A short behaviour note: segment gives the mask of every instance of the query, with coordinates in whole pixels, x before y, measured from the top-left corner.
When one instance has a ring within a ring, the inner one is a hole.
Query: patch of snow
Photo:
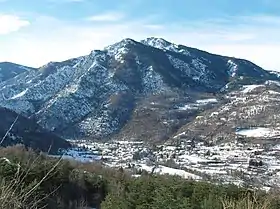
[[[33,80],[32,79],[26,82],[28,84],[32,83]]]
[[[217,103],[218,102],[216,98],[210,98],[208,99],[196,100],[196,103],[203,104],[213,103]]]
[[[185,62],[180,59],[174,57],[168,54],[167,55],[167,56],[170,62],[173,66],[174,68],[178,69],[182,72],[186,73],[187,75],[192,76],[192,73],[195,71],[192,71],[188,63]]]
[[[279,95],[280,93],[280,92],[277,92],[272,90],[268,90],[269,95],[270,94]]]
[[[123,55],[127,53],[129,50],[127,46],[131,44],[135,44],[135,42],[131,39],[124,39],[122,41],[112,45],[105,47],[105,49],[108,53],[109,55],[114,57],[114,58],[122,63],[124,62],[122,58],[123,58]]]
[[[244,89],[240,92],[244,93],[248,93],[255,89],[259,87],[265,87],[262,85],[244,85],[243,88]]]
[[[143,83],[142,84],[144,88],[144,92],[147,93],[156,93],[161,92],[167,89],[167,87],[164,82],[160,74],[159,74],[154,70],[152,66],[151,66],[146,69],[142,81],[143,79]]]
[[[123,58],[123,54],[124,56],[127,52],[128,54],[128,49],[126,48],[121,48],[119,49],[118,49],[117,53],[115,55],[115,59],[121,62],[122,64],[124,62]]]
[[[186,132],[183,132],[173,137],[175,139],[181,136],[185,135]]]
[[[202,73],[205,73],[206,69],[207,66],[200,61],[202,60],[200,60],[197,58],[192,60],[192,65]]]
[[[236,131],[236,134],[248,137],[272,137],[280,135],[280,131],[269,128],[259,127],[255,128],[247,129],[244,129]]]
[[[280,72],[274,71],[270,71],[270,73],[276,75],[279,79],[280,75]]]
[[[269,192],[271,189],[271,187],[263,186],[261,189],[266,192]]]
[[[161,38],[157,38],[153,37],[152,38],[148,38],[144,40],[140,41],[143,43],[149,46],[163,50],[176,51],[177,51],[178,47],[176,44],[173,44]]]
[[[271,84],[275,85],[280,86],[280,82],[278,81],[269,80],[264,83],[267,85],[273,85]],[[280,75],[280,74],[279,73],[279,75]]]
[[[199,176],[185,171],[184,170],[176,169],[164,166],[158,166],[154,171],[154,172],[159,174],[162,175],[168,174],[169,175],[179,176],[186,179],[203,179]]]
[[[8,158],[4,157],[3,157],[1,158],[0,159],[1,160],[2,160],[9,164],[11,164],[10,160]]]
[[[145,142],[141,141],[128,141],[124,140],[122,141],[115,141],[115,143],[120,144],[132,144],[133,145],[138,144],[142,144]]]
[[[204,162],[208,161],[195,155],[182,155],[178,157],[181,159],[183,159],[189,161],[190,163],[197,164],[203,162]]]
[[[280,150],[280,144],[278,144],[274,146],[273,149],[278,150]]]
[[[77,84],[73,84],[75,85],[72,85],[66,88],[65,91],[69,93],[73,93],[77,92],[77,91],[79,87],[79,85]]]
[[[10,99],[14,99],[19,98],[25,95],[28,90],[29,89],[25,89],[25,90],[17,94],[10,98]]]
[[[186,111],[187,110],[195,110],[199,108],[201,106],[209,104],[213,104],[218,102],[216,98],[208,98],[210,99],[206,99],[196,100],[196,103],[192,103],[186,104],[183,106],[178,106],[177,109],[180,110]]]
[[[190,52],[188,51],[186,47],[183,47],[173,43],[171,43],[161,38],[158,38],[152,37],[141,41],[140,42],[146,45],[163,50],[164,51],[170,51],[182,54],[188,56],[190,56]]]
[[[236,75],[238,69],[238,65],[231,60],[228,60],[227,65],[228,63],[229,69],[229,74],[232,78],[233,77]]]
[[[146,170],[148,172],[152,172],[152,171],[154,167],[155,166],[149,166],[145,164],[140,164],[141,169]]]
[[[178,107],[179,110],[192,110],[197,109],[197,107],[191,104],[186,104],[186,105]]]
[[[210,117],[212,117],[220,114],[218,113],[220,112],[212,112],[210,115]]]
[[[148,172],[153,172],[160,175],[170,175],[179,176],[186,179],[194,179],[198,180],[199,179],[203,179],[200,176],[190,173],[180,169],[176,169],[160,165],[158,166],[148,166],[145,164],[140,164],[140,168],[147,171]]]

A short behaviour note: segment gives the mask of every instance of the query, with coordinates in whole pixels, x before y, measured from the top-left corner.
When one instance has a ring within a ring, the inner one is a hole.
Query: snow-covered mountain
[[[63,62],[49,63],[39,69],[32,69],[22,73],[15,77],[0,83],[0,105],[34,119],[39,125],[64,137],[71,138],[89,137],[94,139],[112,137],[139,138],[159,140],[168,138],[182,126],[189,122],[200,112],[220,103],[219,99],[211,98],[212,94],[231,91],[245,84],[255,84],[268,80],[279,80],[277,74],[266,71],[260,67],[246,60],[212,54],[196,49],[171,43],[163,39],[157,38],[148,38],[139,42],[129,39],[125,39],[102,50],[94,50],[88,55],[68,60]]]
[[[5,81],[18,75],[26,71],[33,69],[33,68],[28,67],[12,63],[6,62],[0,62],[0,82]]]

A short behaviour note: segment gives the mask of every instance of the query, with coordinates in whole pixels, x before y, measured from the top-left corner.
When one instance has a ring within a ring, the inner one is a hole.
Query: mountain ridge
[[[16,77],[0,83],[0,106],[10,109],[33,119],[44,128],[66,138],[81,138],[85,137],[95,139],[113,138],[121,133],[124,127],[130,124],[134,128],[145,117],[154,121],[155,126],[161,124],[159,130],[168,130],[165,137],[143,124],[138,134],[132,138],[151,138],[155,140],[161,140],[169,138],[175,130],[186,123],[199,112],[211,107],[215,104],[195,104],[198,100],[210,98],[211,94],[222,94],[221,89],[232,91],[242,85],[270,80],[279,80],[278,75],[265,70],[249,61],[214,54],[181,45],[173,44],[162,39],[150,38],[138,42],[131,39],[126,39],[104,48],[104,50],[93,50],[90,54],[61,62],[51,62],[38,69],[24,72]],[[186,103],[195,99],[193,105],[198,105],[198,109],[184,112],[176,107],[182,104],[175,101]],[[161,136],[156,139],[149,134],[142,137],[146,130]],[[161,104],[155,107],[152,103],[156,104],[159,100]],[[226,87],[230,84],[230,89]],[[126,137],[130,137],[129,133]]]
[[[0,62],[0,82],[5,81],[14,77],[26,71],[28,71],[34,69],[36,68],[34,68],[25,66],[9,62]]]
[[[26,118],[10,110],[4,108],[0,108],[1,121],[0,122],[0,132],[1,146],[9,146],[18,144],[22,144],[27,147],[36,150],[52,153],[57,153],[58,149],[65,148],[71,147],[69,143],[57,136],[48,132],[40,127],[34,120]]]

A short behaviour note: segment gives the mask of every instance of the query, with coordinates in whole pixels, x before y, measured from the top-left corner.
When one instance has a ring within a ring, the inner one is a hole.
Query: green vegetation
[[[182,179],[178,177],[166,176],[153,176],[146,173],[138,178],[133,178],[122,169],[116,170],[105,168],[98,164],[84,164],[48,157],[44,154],[28,150],[21,146],[0,149],[0,209],[23,209],[27,208],[32,209],[38,208],[63,209],[71,209],[82,208],[87,206],[105,209],[160,209],[164,208],[173,209],[275,209],[280,208],[280,203],[279,198],[275,195],[258,192],[254,192],[231,185],[216,185],[205,182],[197,182]]]

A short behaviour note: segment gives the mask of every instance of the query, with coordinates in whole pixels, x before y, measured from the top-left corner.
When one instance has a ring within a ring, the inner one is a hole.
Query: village
[[[140,175],[144,172],[164,175],[164,174],[181,176],[182,178],[198,180],[205,180],[228,184],[234,184],[240,186],[248,186],[268,190],[280,187],[280,146],[275,146],[270,148],[264,147],[258,144],[244,144],[236,141],[212,146],[208,146],[201,142],[195,144],[192,140],[184,141],[178,144],[174,145],[165,144],[161,145],[148,145],[140,141],[114,141],[106,143],[83,140],[78,141],[72,141],[73,147],[70,149],[61,151],[63,158],[77,160],[81,162],[93,162],[97,161],[108,167],[121,168],[126,170],[136,177]]]

